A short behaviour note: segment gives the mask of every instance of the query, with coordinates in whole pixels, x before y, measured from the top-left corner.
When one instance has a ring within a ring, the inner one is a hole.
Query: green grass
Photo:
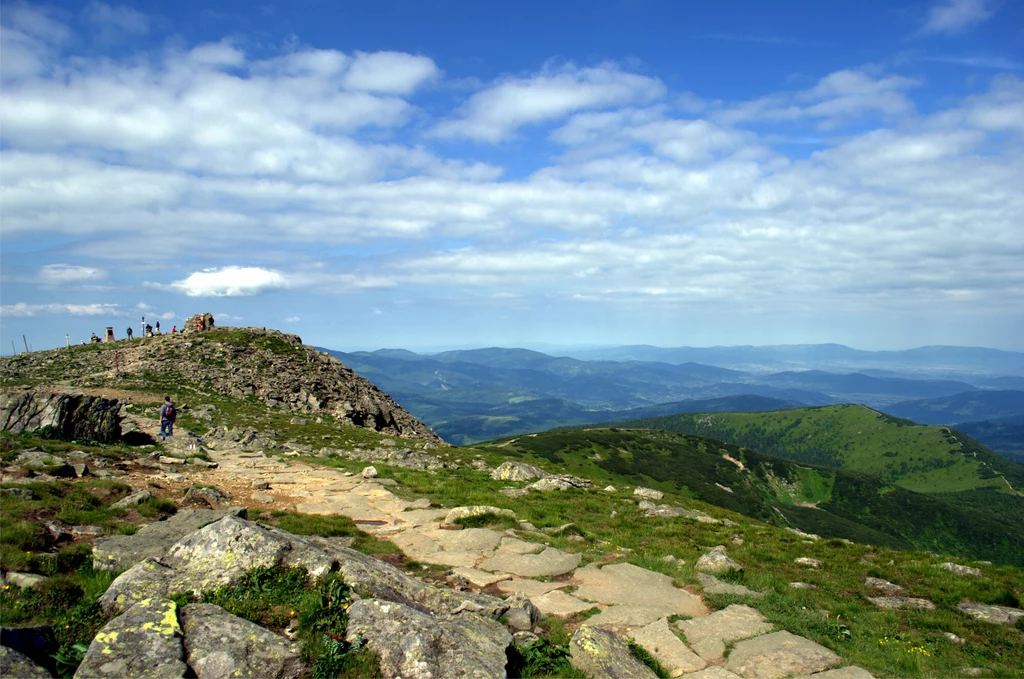
[[[350,537],[354,539],[352,548],[364,553],[380,556],[385,555],[402,555],[401,550],[390,541],[379,539],[357,528],[354,522],[349,517],[338,515],[318,515],[302,514],[294,512],[274,511],[267,517],[261,515],[261,519],[265,522],[297,535],[317,535],[327,537]]]

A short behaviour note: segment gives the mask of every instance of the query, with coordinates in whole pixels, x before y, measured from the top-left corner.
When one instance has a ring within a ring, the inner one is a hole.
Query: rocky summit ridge
[[[216,327],[210,330],[158,335],[129,341],[102,343],[0,358],[0,367],[5,387],[22,384],[41,384],[54,388],[94,388],[121,383],[176,394],[182,387],[215,392],[234,398],[249,398],[296,413],[333,416],[337,420],[390,435],[438,443],[442,441],[431,429],[404,410],[387,394],[343,364],[340,360],[303,344],[299,336],[261,328]]]

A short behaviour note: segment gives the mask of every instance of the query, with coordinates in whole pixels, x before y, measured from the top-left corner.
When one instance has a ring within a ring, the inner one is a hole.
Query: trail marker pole
[[[28,345],[26,336],[23,333],[23,341],[25,345],[26,352],[30,352],[29,345]]]

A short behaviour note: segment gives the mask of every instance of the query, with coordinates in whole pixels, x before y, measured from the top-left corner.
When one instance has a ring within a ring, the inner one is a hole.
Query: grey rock
[[[458,520],[491,514],[498,516],[503,516],[511,518],[515,518],[515,513],[511,510],[490,506],[463,506],[453,508],[446,516],[442,524],[448,526],[457,525]]]
[[[814,590],[818,589],[817,585],[811,583],[799,582],[790,582],[789,585],[791,589],[801,589]]]
[[[126,508],[136,506],[153,497],[152,493],[148,489],[144,489],[131,494],[111,505],[114,508]]]
[[[900,596],[887,596],[883,597],[866,597],[879,608],[888,609],[906,608],[924,610],[932,610],[936,608],[935,604],[929,600],[924,598]]]
[[[272,504],[275,500],[274,496],[267,493],[259,492],[253,492],[251,498],[256,501],[267,504]]]
[[[862,668],[855,666],[849,666],[843,668],[819,672],[812,675],[803,675],[794,679],[874,679],[874,675],[870,673]]]
[[[92,537],[97,537],[104,534],[106,530],[99,526],[89,525],[83,525],[79,526],[71,526],[71,533],[75,538]]]
[[[938,563],[938,567],[948,570],[953,573],[958,575],[979,577],[983,574],[980,569],[961,565],[950,562]]]
[[[678,622],[677,627],[685,633],[689,646],[702,658],[710,662],[716,662],[723,657],[726,643],[752,637],[770,632],[773,627],[760,612],[747,606],[735,604],[706,616]]]
[[[76,463],[71,465],[75,473],[75,476],[79,478],[83,477],[89,473],[89,468],[87,464],[83,463]]]
[[[42,389],[0,394],[0,429],[14,433],[33,432],[45,427],[51,427],[61,440],[70,441],[77,439],[95,440],[101,443],[115,443],[121,438],[121,405],[117,399],[69,393],[56,393]]]
[[[570,641],[571,662],[573,666],[593,679],[656,679],[654,672],[634,657],[624,639],[611,631],[583,624],[573,635]]]
[[[0,494],[6,495],[12,497],[17,497],[22,499],[31,500],[35,497],[32,491],[24,488],[0,488]]]
[[[509,607],[508,611],[504,614],[508,625],[518,630],[528,630],[533,628],[541,620],[541,613],[526,595],[520,592],[512,595],[505,602]]]
[[[864,583],[865,586],[881,590],[887,594],[894,594],[903,590],[904,588],[881,578],[867,577]]]
[[[760,598],[766,595],[762,592],[754,591],[742,585],[727,583],[722,581],[707,573],[698,573],[697,578],[703,587],[705,592],[713,594],[730,594]]]
[[[529,494],[531,489],[529,488],[506,488],[498,490],[500,493],[509,497],[515,499],[525,496]]]
[[[230,506],[231,496],[224,492],[216,488],[200,488],[192,487],[187,492],[183,502],[190,503],[188,502],[203,504],[214,510],[224,509]]]
[[[250,677],[254,679],[296,679],[307,670],[300,657],[301,649],[299,644],[228,612],[218,606],[207,604],[192,604],[181,609],[180,617],[185,639],[184,644],[189,665],[200,679],[228,677]]]
[[[776,679],[796,674],[812,674],[832,668],[841,663],[841,658],[830,650],[808,639],[784,631],[780,631],[739,642],[730,654],[725,668],[741,676],[762,679]]]
[[[715,547],[709,552],[698,559],[695,565],[695,569],[700,572],[715,574],[719,574],[731,571],[742,571],[743,569],[741,565],[726,554],[726,550],[724,546],[720,545]]]
[[[52,675],[47,670],[25,655],[6,646],[0,645],[0,676],[13,679],[51,679]]]
[[[187,464],[186,460],[182,458],[173,457],[169,456],[161,456],[157,459],[160,464],[171,465],[183,465]]]
[[[644,487],[636,487],[634,490],[633,495],[653,500],[659,500],[664,497],[664,493],[660,491]]]
[[[371,479],[376,478],[380,475],[377,470],[374,466],[367,466],[362,470],[361,475],[364,479]]]
[[[1017,620],[1024,618],[1024,610],[1010,607],[991,605],[986,605],[965,601],[958,605],[958,610],[969,615],[975,619],[995,624],[1010,625],[1015,624]]]
[[[160,598],[152,598],[143,600],[106,624],[91,642],[82,663],[74,675],[76,679],[89,679],[105,677],[121,679],[174,679],[185,677],[188,670],[182,640],[182,633],[177,617],[177,605],[172,601]]]
[[[520,462],[512,461],[508,461],[503,463],[491,472],[490,477],[495,480],[514,481],[523,481],[546,477],[548,474],[539,468],[535,466]]]
[[[666,618],[661,618],[645,627],[631,632],[632,639],[654,657],[673,677],[703,669],[708,663],[696,654],[681,641],[670,629]]]
[[[175,572],[152,557],[150,557],[135,565],[115,579],[97,601],[106,615],[123,612],[135,604],[145,599],[165,596],[168,592],[168,587]]]
[[[529,485],[528,487],[535,490],[567,490],[572,488],[586,489],[592,487],[592,482],[587,479],[570,475],[549,475]]]
[[[266,481],[261,481],[255,480],[251,482],[251,487],[256,490],[270,490],[270,484]]]
[[[805,566],[812,568],[819,568],[822,566],[822,562],[820,560],[808,557],[799,557],[794,560],[794,564]]]
[[[148,557],[160,557],[174,544],[180,539],[204,526],[230,515],[245,517],[247,512],[244,508],[238,507],[225,510],[193,509],[182,510],[165,520],[145,526],[133,535],[128,536],[122,535],[107,536],[97,539],[93,552],[93,567],[97,569],[125,570]]]
[[[375,599],[365,599],[353,603],[349,609],[349,620],[346,637],[351,643],[361,639],[378,655],[382,674],[387,678],[418,679],[433,679],[443,677],[505,677],[506,650],[512,642],[512,636],[498,623],[470,612],[463,612],[447,618],[438,618],[401,604]]]
[[[22,589],[37,587],[48,579],[46,576],[36,574],[11,571],[6,573],[6,579],[7,583],[14,585]]]

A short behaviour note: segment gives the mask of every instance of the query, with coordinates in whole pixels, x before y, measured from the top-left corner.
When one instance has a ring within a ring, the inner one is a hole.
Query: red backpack
[[[176,412],[174,407],[172,404],[168,403],[166,408],[164,417],[169,421],[174,422],[176,419]]]

